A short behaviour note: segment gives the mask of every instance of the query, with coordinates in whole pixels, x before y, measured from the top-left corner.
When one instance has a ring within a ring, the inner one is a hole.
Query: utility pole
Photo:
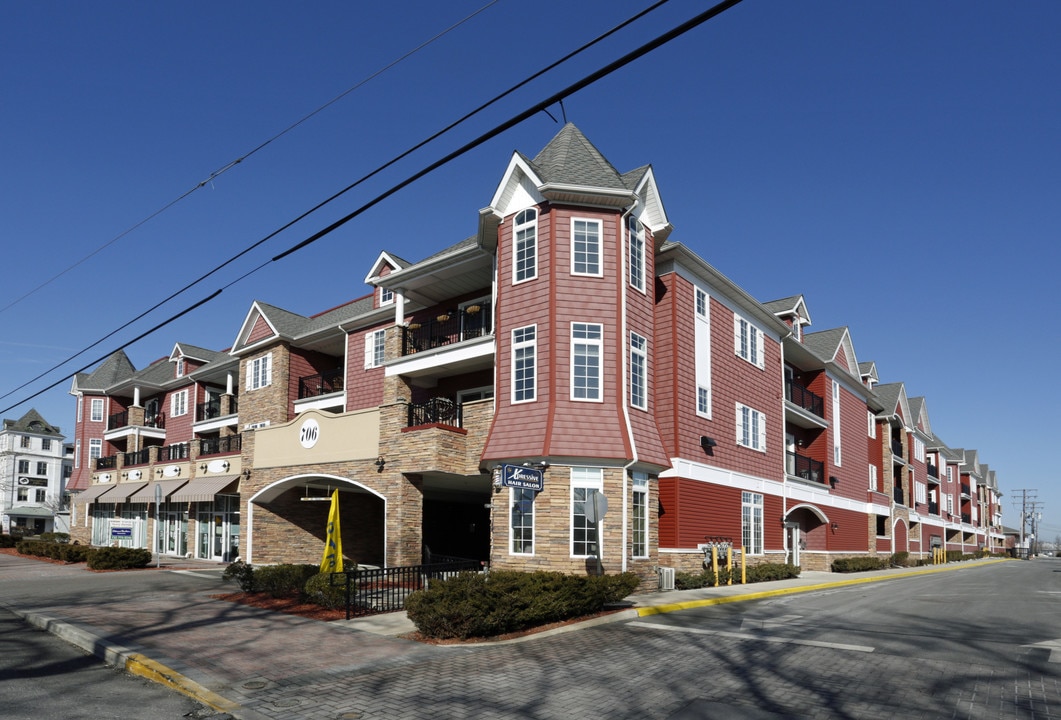
[[[1035,515],[1038,503],[1036,495],[1037,491],[1032,489],[1021,489],[1015,491],[1014,506],[1020,509],[1021,518],[1020,527],[1020,550],[1026,554],[1026,560],[1031,554],[1031,548],[1027,546],[1025,532],[1030,523],[1032,528],[1031,535],[1032,542],[1036,541],[1037,529],[1035,525]]]

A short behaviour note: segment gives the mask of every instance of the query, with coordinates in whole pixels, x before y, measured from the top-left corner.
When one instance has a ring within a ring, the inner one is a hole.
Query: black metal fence
[[[408,405],[407,427],[413,427],[432,424],[442,424],[460,427],[461,405],[446,397],[434,397],[423,403],[412,403]]]
[[[332,585],[344,585],[346,595],[346,619],[404,610],[405,598],[413,592],[427,588],[432,580],[439,580],[451,577],[461,572],[479,572],[483,566],[479,560],[450,558],[443,561],[420,565],[384,568],[360,568],[332,574]]]

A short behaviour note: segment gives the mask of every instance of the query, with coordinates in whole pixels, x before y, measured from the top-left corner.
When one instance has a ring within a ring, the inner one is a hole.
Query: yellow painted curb
[[[132,674],[152,681],[165,686],[203,703],[220,712],[234,714],[240,709],[240,705],[228,700],[169,668],[140,654],[130,654],[126,661],[125,670]]]
[[[914,570],[885,576],[851,578],[812,585],[762,591],[737,595],[701,599],[634,609],[639,617],[661,614],[683,610],[766,598],[861,584],[969,568],[1009,561],[1004,558],[971,564],[960,564]]]

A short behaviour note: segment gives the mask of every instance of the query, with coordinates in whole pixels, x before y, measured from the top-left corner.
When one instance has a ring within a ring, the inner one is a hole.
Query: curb
[[[109,642],[106,638],[73,623],[42,613],[27,612],[0,601],[0,606],[34,627],[47,632],[81,649],[111,666],[122,669],[131,674],[165,686],[210,707],[216,711],[240,717],[242,709],[240,705],[223,697],[176,671],[132,649]]]

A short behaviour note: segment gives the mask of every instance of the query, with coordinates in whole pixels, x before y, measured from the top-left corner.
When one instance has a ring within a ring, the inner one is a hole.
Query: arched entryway
[[[247,562],[258,564],[285,563],[319,563],[323,552],[326,527],[332,491],[339,490],[340,524],[343,554],[348,564],[386,566],[386,526],[387,500],[383,495],[349,478],[319,474],[306,474],[288,477],[263,487],[249,498],[247,508]]]
[[[893,544],[892,553],[909,552],[909,535],[908,528],[905,521],[900,518],[895,520],[893,527]]]
[[[802,565],[803,559],[802,555],[804,551],[826,551],[828,540],[826,530],[830,524],[828,518],[818,507],[808,504],[801,504],[790,508],[784,519],[785,535],[785,546],[787,562],[798,567]]]

